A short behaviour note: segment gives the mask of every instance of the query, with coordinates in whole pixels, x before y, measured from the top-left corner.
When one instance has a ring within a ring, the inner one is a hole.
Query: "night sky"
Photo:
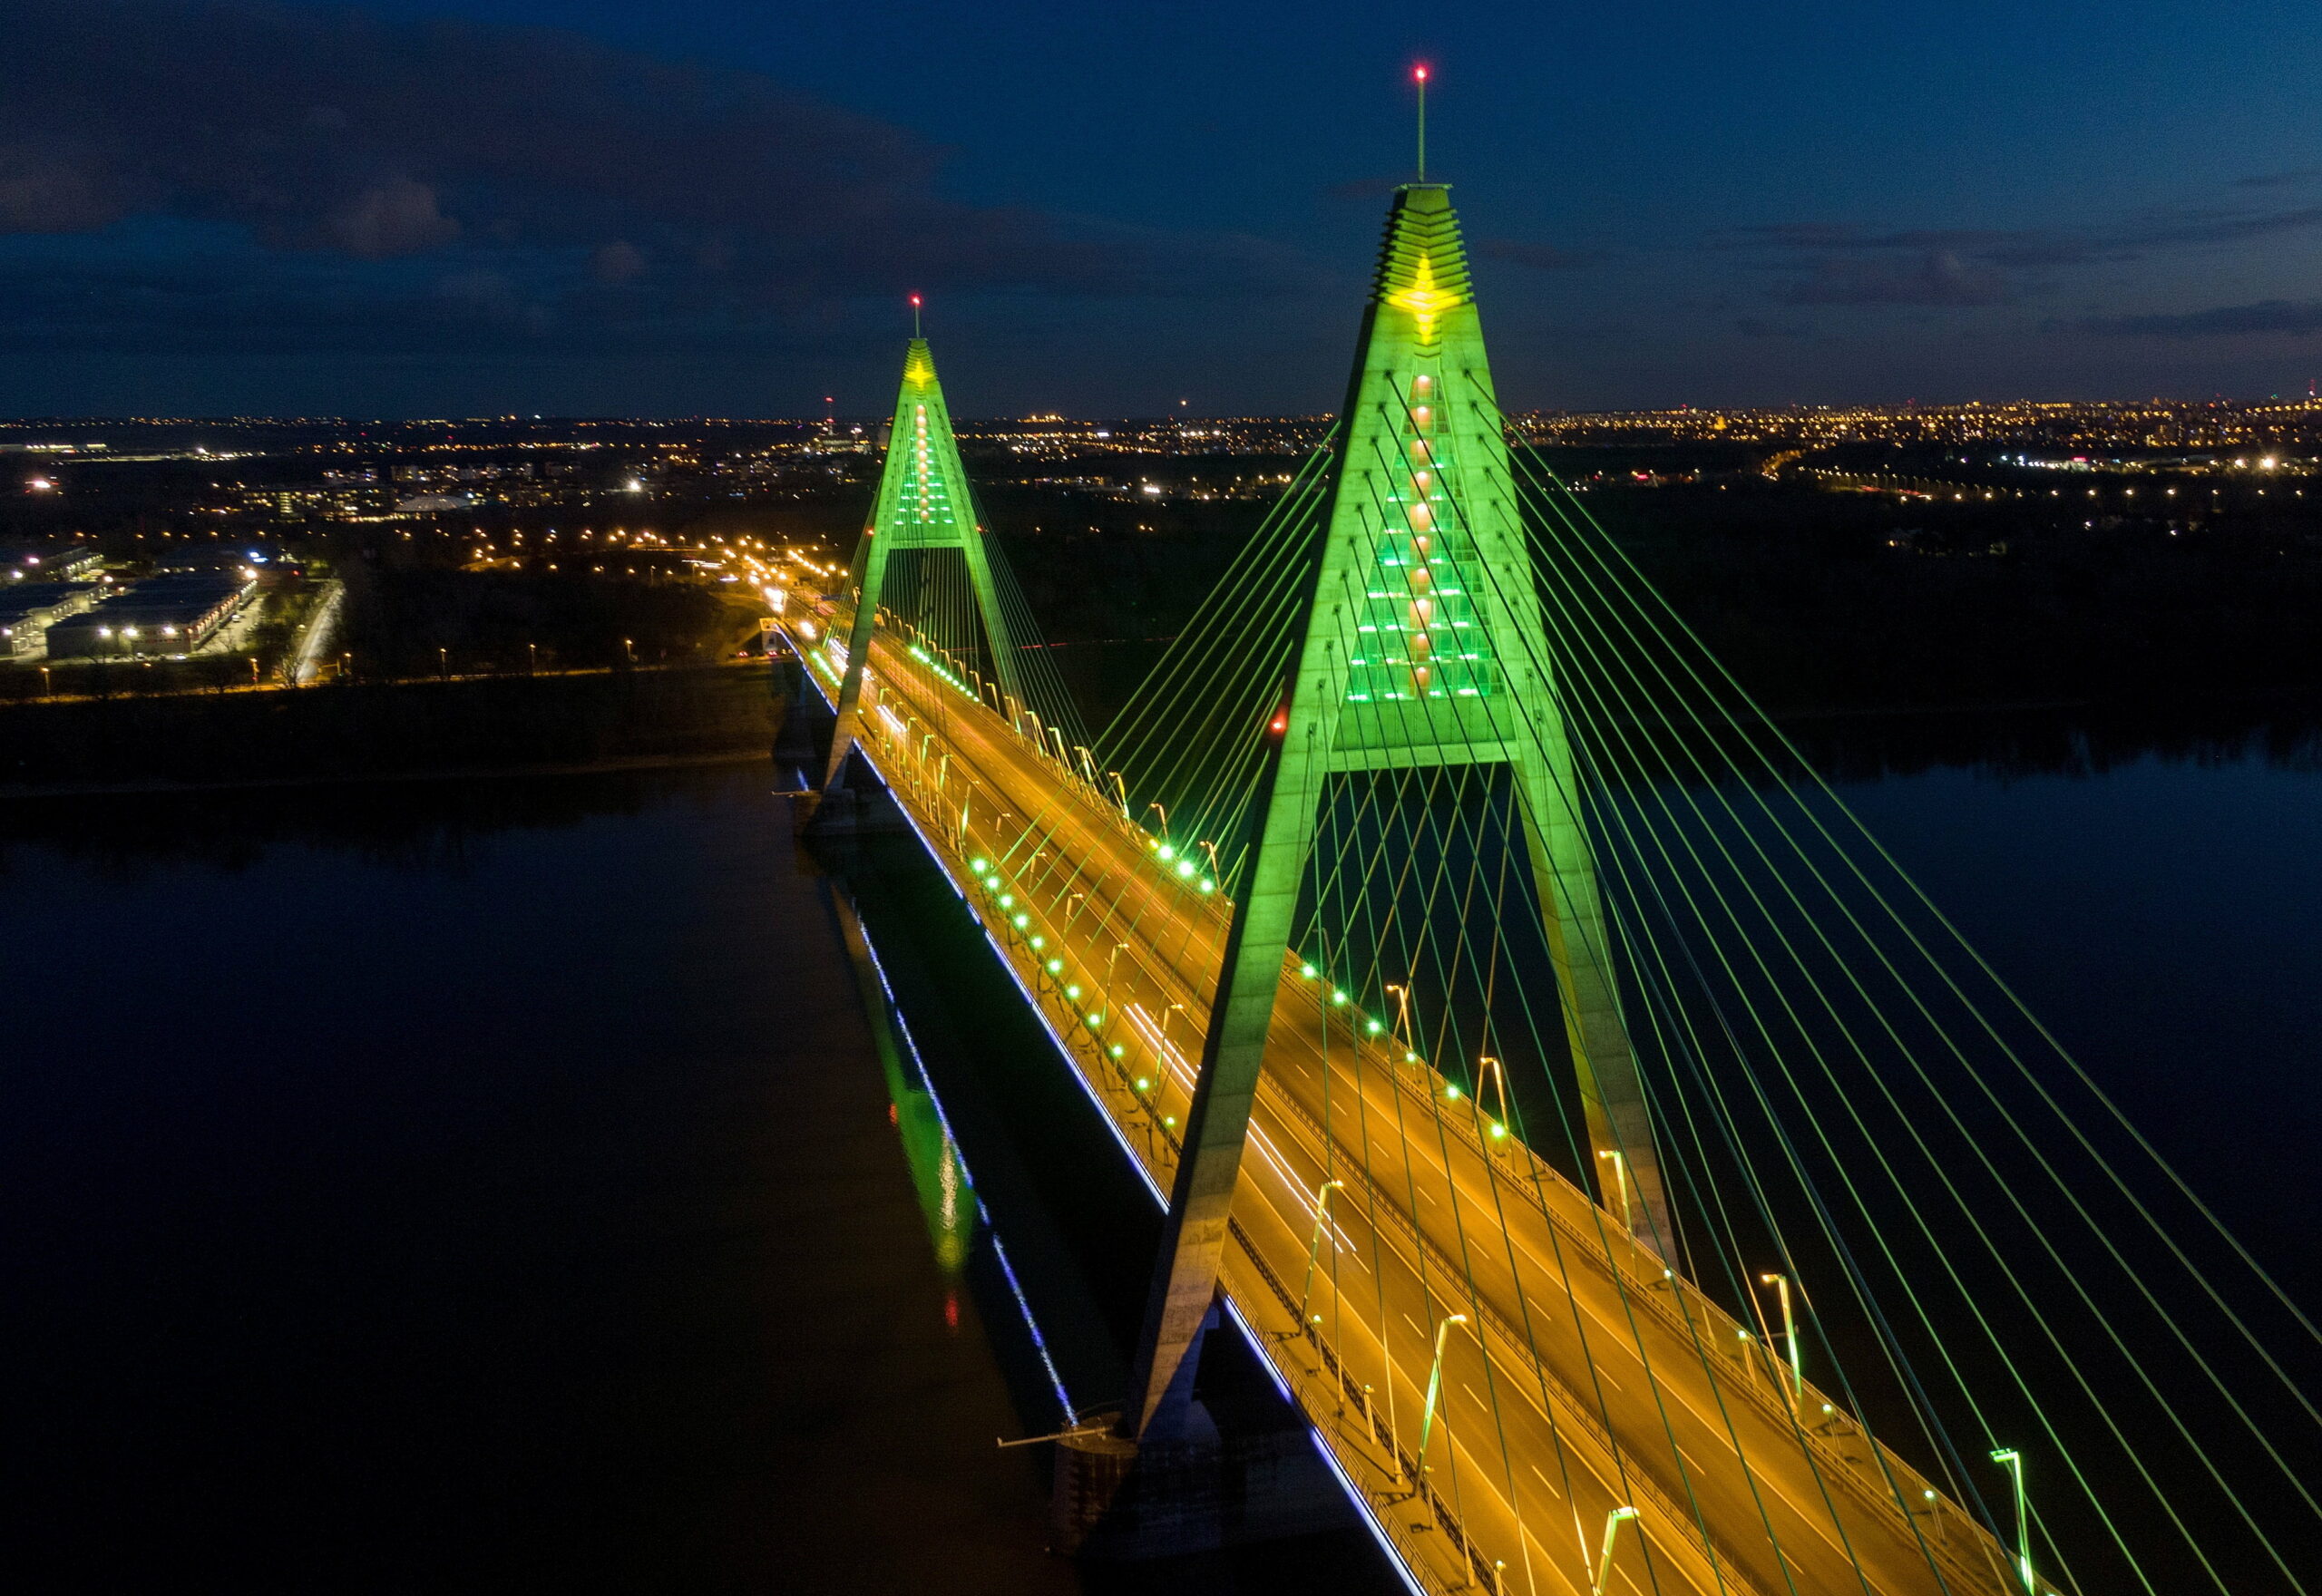
[[[1336,405],[1386,191],[1411,167],[1410,63],[1431,63],[1429,172],[1456,185],[1504,399],[1513,407],[2303,394],[2322,364],[2322,10],[2268,4],[1106,4],[521,0],[381,0],[359,8],[153,0],[0,0],[0,414],[789,414],[878,412],[892,399],[910,291],[924,292],[953,408],[963,414],[1313,412]]]

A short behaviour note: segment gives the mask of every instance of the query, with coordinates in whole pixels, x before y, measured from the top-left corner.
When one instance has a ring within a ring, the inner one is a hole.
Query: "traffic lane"
[[[1935,1574],[1902,1515],[1868,1508],[1820,1472],[1829,1465],[1806,1447],[1798,1433],[1734,1387],[1758,1376],[1749,1367],[1722,1368],[1716,1348],[1683,1340],[1654,1315],[1632,1309],[1600,1258],[1575,1271],[1571,1243],[1527,1204],[1499,1202],[1487,1155],[1455,1137],[1404,1135],[1370,1138],[1373,1168],[1400,1156],[1414,1198],[1407,1206],[1439,1247],[1481,1229],[1484,1244],[1467,1253],[1450,1250],[1474,1275],[1478,1294],[1513,1323],[1543,1304],[1566,1299],[1568,1316],[1532,1313],[1534,1326],[1565,1327],[1570,1335],[1539,1345],[1544,1360],[1569,1380],[1583,1368],[1592,1384],[1614,1387],[1601,1401],[1604,1416],[1673,1498],[1701,1497],[1724,1538],[1747,1550],[1749,1524],[1793,1559],[1820,1561],[1851,1587],[1858,1558],[1880,1583],[1927,1586]],[[1702,1467],[1703,1455],[1732,1456],[1739,1469]]]
[[[1027,896],[1035,899],[1078,890],[1096,895],[1108,906],[1103,927],[1148,949],[1152,943],[1134,937],[1135,929],[1157,910],[1182,926],[1187,917],[1172,911],[1145,882],[1149,862],[1139,853],[1132,853],[1109,822],[1096,835],[1088,825],[1071,825],[1069,805],[1059,802],[1052,786],[1032,769],[1020,743],[1012,748],[972,722],[969,724],[971,763],[990,780],[992,789],[1020,807],[1022,824],[1003,851],[1037,872],[1044,858],[1049,867],[1028,884]],[[1428,1172],[1426,1182],[1442,1187],[1446,1196],[1439,1197],[1420,1184],[1424,1158],[1414,1165],[1409,1132],[1397,1142],[1379,1149],[1390,1160],[1400,1159],[1410,1188],[1410,1206],[1417,1212],[1422,1200],[1449,1207],[1456,1228],[1459,1218],[1456,1203],[1448,1202],[1451,1182],[1441,1163]],[[1173,973],[1181,983],[1189,973],[1183,968],[1184,955],[1198,945],[1204,963],[1215,968],[1215,958],[1206,939],[1190,928],[1178,943],[1179,959],[1165,961],[1176,968],[1152,969],[1145,958],[1137,960],[1140,974],[1161,989],[1153,994],[1156,1002],[1175,1007],[1185,1000],[1163,996],[1168,989],[1160,978]],[[1600,1403],[1604,1417],[1615,1435],[1657,1416],[1621,1413],[1615,1404]],[[1094,852],[1107,856],[1105,875],[1080,875]],[[1068,852],[1075,861],[1074,875],[1056,881],[1057,861]],[[1126,996],[1117,980],[1107,994],[1107,1002],[1117,1007]],[[1431,1237],[1439,1248],[1448,1239],[1455,1249],[1466,1250],[1465,1236]],[[1132,891],[1104,893],[1106,882],[1132,884]],[[1019,818],[1017,811],[1002,810],[994,822]],[[1124,928],[1114,920],[1126,910],[1130,924]],[[1641,1361],[1636,1386],[1648,1386]],[[1179,1091],[1189,1089],[1190,1081],[1176,1081]],[[1585,1346],[1578,1356],[1584,1367],[1588,1361]],[[1317,1047],[1326,1075],[1330,1063]],[[1075,888],[1066,883],[1086,880],[1087,886]],[[1026,848],[1036,838],[1043,846]],[[1728,1515],[1712,1513],[1712,1522]],[[1084,961],[1092,949],[1080,949]]]
[[[1587,1590],[1586,1542],[1613,1509],[1633,1502],[1615,1459],[1589,1435],[1556,1425],[1542,1395],[1524,1392],[1527,1377],[1506,1368],[1473,1333],[1473,1325],[1448,1335],[1435,1425],[1425,1454],[1431,1481],[1471,1537],[1507,1562],[1511,1589]],[[1379,1260],[1351,1284],[1317,1268],[1314,1305],[1327,1321],[1338,1320],[1332,1348],[1355,1381],[1373,1386],[1376,1409],[1409,1455],[1418,1453],[1437,1325],[1468,1305],[1455,1283],[1442,1280],[1391,1226],[1375,1229],[1360,1203],[1336,1221],[1344,1246]],[[1259,1253],[1303,1257],[1314,1230],[1304,1182],[1319,1167],[1305,1153],[1260,1163],[1237,1199],[1235,1218]],[[1719,1589],[1706,1560],[1667,1524],[1647,1525],[1654,1547],[1629,1552],[1658,1574],[1654,1588],[1668,1593]],[[1266,1289],[1254,1279],[1239,1300],[1255,1300]],[[1560,1523],[1576,1530],[1572,1540],[1546,1528]],[[1283,1349],[1294,1358],[1306,1350],[1293,1339]],[[1517,1582],[1527,1569],[1533,1583]]]
[[[1181,989],[1189,972],[1183,968],[1188,954],[1196,954],[1214,971],[1216,959],[1213,939],[1202,936],[1203,928],[1186,923],[1208,917],[1186,914],[1153,889],[1145,872],[1153,866],[1111,823],[1109,813],[1101,825],[1074,824],[1071,812],[1084,803],[1061,802],[1050,774],[1031,766],[1029,750],[1004,731],[996,738],[975,725],[972,737],[981,756],[974,762],[995,780],[994,792],[1002,792],[1021,808],[1025,822],[1010,849],[1020,849],[1026,840],[1038,836],[1055,844],[1049,850],[1034,850],[1033,867],[1039,870],[1044,852],[1047,864],[1032,891],[1040,896],[1076,890],[1107,904],[1100,924],[1107,934],[1119,934],[1139,949],[1131,980],[1143,979],[1156,1002],[1169,1005],[1165,1013],[1186,1003],[1185,998],[1165,998],[1174,975]],[[1587,1302],[1598,1338],[1597,1355],[1615,1348],[1634,1354],[1634,1388],[1642,1388],[1634,1412],[1622,1413],[1622,1404],[1604,1403],[1616,1433],[1641,1429],[1648,1436],[1656,1426],[1668,1448],[1667,1472],[1676,1475],[1681,1490],[1689,1475],[1702,1475],[1697,1458],[1687,1459],[1687,1439],[1734,1448],[1747,1467],[1748,1438],[1736,1449],[1731,1434],[1721,1434],[1719,1422],[1702,1411],[1683,1380],[1671,1387],[1654,1368],[1645,1344],[1653,1330],[1624,1311],[1617,1323],[1599,1301]],[[1455,1231],[1460,1231],[1459,1206],[1460,1198],[1479,1208],[1485,1205],[1472,1170],[1455,1179],[1452,1172],[1458,1162],[1438,1124],[1439,1158],[1431,1162],[1422,1154],[1415,1164],[1410,1156],[1410,1139],[1380,1149],[1391,1157],[1400,1152],[1413,1190],[1412,1211],[1420,1212],[1422,1202],[1449,1209]],[[1814,1532],[1827,1552],[1844,1556],[1825,1523],[1829,1514],[1800,1504],[1778,1477],[1771,1481],[1782,1506],[1799,1525]],[[1157,970],[1143,954],[1154,945],[1136,934],[1156,916],[1182,929],[1174,953]],[[1671,1435],[1672,1425],[1656,1403],[1663,1396],[1676,1398],[1698,1435]],[[1751,1503],[1729,1500],[1710,1514],[1713,1522],[1731,1523],[1737,1515],[1764,1517],[1764,1510]],[[1511,1243],[1506,1280],[1506,1301],[1524,1302],[1526,1294],[1519,1289],[1521,1264]],[[1181,1065],[1161,1053],[1158,1068],[1180,1093],[1189,1088]],[[1535,1272],[1546,1277],[1552,1267],[1537,1256],[1540,1239],[1533,1239],[1524,1246]],[[1571,1288],[1569,1268],[1556,1268],[1556,1279],[1540,1283],[1565,1287],[1577,1302],[1589,1295]],[[1072,874],[1058,880],[1059,861],[1068,853],[1073,858]],[[1117,1008],[1126,996],[1117,981],[1106,999]],[[1713,1395],[1719,1373],[1711,1363],[1702,1371]],[[1095,854],[1107,855],[1103,874],[1088,868]],[[1596,1366],[1585,1346],[1576,1354],[1583,1364]],[[1697,1362],[1703,1362],[1700,1348],[1685,1348]],[[1777,1527],[1770,1540],[1790,1541]],[[1507,1236],[1511,1227],[1503,1223],[1492,1227]],[[1487,1298],[1500,1298],[1502,1293],[1485,1289]],[[1464,1243],[1464,1234],[1453,1235],[1454,1244]],[[1702,1481],[1692,1482],[1700,1494]],[[1576,1336],[1580,1326],[1576,1316],[1573,1322]],[[1812,1459],[1800,1456],[1811,1470]],[[1013,810],[1000,813],[1014,819]],[[1117,890],[1126,882],[1130,891]],[[1545,1238],[1553,1248],[1556,1238]],[[1446,1238],[1433,1238],[1439,1246]]]

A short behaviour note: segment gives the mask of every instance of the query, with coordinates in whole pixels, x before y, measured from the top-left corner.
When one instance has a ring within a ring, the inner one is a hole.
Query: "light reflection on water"
[[[983,1335],[1016,1310],[959,1143],[906,1046],[879,1044],[812,873],[800,873],[764,770],[612,778],[343,787],[0,808],[0,929],[13,998],[0,1095],[0,1261],[23,1383],[11,1445],[31,1466],[19,1509],[93,1590],[151,1587],[195,1573],[243,1589],[790,1589],[808,1564],[824,1588],[1071,1590],[1072,1572],[1042,1558],[1039,1480],[994,1469],[991,1438],[1050,1427],[1055,1407],[1019,1407]],[[1820,742],[1848,802],[2293,1289],[2314,1300],[2322,1181],[2311,1060],[2322,1031],[2322,788],[2304,725],[2162,728],[2141,749],[2133,727],[1976,726],[1949,719],[1934,727],[1831,728]]]

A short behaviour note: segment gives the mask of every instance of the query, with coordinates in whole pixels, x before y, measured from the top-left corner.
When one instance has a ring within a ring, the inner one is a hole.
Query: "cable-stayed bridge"
[[[836,717],[817,825],[841,825],[866,802],[848,775],[859,755],[958,888],[1169,1215],[1134,1378],[1117,1412],[1061,1416],[1066,1516],[1088,1532],[1215,1447],[1194,1377],[1221,1306],[1244,1327],[1417,1589],[1764,1593],[2305,1591],[2322,1581],[2313,1474],[2322,1423],[2302,1386],[2315,1330],[1786,746],[1538,461],[1508,445],[1449,190],[1420,182],[1395,196],[1341,419],[1136,696],[1098,736],[1088,732],[977,510],[927,344],[911,343],[878,498],[849,573],[793,595],[784,629]]]

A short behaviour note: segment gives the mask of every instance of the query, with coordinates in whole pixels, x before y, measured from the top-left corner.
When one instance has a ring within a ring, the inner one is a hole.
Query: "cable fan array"
[[[2024,1583],[2078,1592],[2317,1590],[2322,1416],[2308,1396],[2322,1334],[1954,929],[1537,457],[1517,448],[1481,508],[1453,494],[1416,557],[1504,610],[1537,607],[1546,643],[1538,657],[1468,657],[1455,677],[1434,635],[1449,606],[1417,611],[1406,637],[1342,673],[1344,692],[1396,691],[1400,712],[1470,742],[1479,715],[1506,739],[1560,742],[1572,757],[1550,800],[1583,832],[1605,904],[1603,936],[1649,1102],[1677,1228],[1658,1247],[1755,1335],[1799,1395],[1800,1431],[1875,1434],[2010,1546],[2017,1542],[2010,1486],[2029,1473]],[[1295,944],[1319,1001],[1345,1003],[1442,1074],[1439,1113],[1525,1143],[1615,1210],[1625,1202],[1621,1159],[1593,1146],[1577,1100],[1552,946],[1508,767],[1480,762],[1346,773],[1327,788],[1301,892]],[[1179,854],[1205,848],[1225,896],[1244,891],[1262,772],[1317,579],[1318,532],[1344,430],[1306,463],[1096,748],[1127,780],[1126,805]],[[1528,569],[1475,560],[1479,525],[1504,500]],[[1486,386],[1456,377],[1439,400],[1505,436],[1507,423]],[[1408,567],[1415,548],[1380,532],[1357,563]],[[1409,1164],[1357,1171],[1367,1186],[1416,1191]],[[1546,682],[1554,725],[1535,724],[1517,673]],[[1919,1487],[1876,1445],[1868,1455],[1898,1497]],[[1379,458],[1374,483],[1427,466],[1409,453]],[[1468,1231],[1469,1270],[1495,1241]],[[1809,1379],[1830,1400],[1809,1412]]]

